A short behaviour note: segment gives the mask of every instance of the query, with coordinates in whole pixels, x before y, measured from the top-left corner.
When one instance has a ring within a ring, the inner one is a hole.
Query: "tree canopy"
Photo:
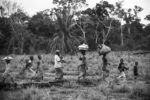
[[[113,50],[130,50],[145,49],[149,49],[150,37],[150,29],[149,31],[150,24],[146,25],[142,24],[139,14],[144,9],[139,6],[135,5],[135,7],[126,9],[122,7],[123,2],[116,2],[116,4],[112,4],[107,1],[102,0],[98,3],[92,8],[88,8],[86,0],[53,0],[54,8],[50,9],[46,9],[42,11],[37,12],[36,14],[31,17],[19,7],[16,3],[6,0],[2,6],[0,6],[0,49],[0,54],[4,54],[15,53],[19,54],[28,53],[36,53],[40,52],[45,53],[53,53],[57,48],[63,53],[74,54],[78,51],[77,46],[82,42],[86,42],[89,46],[92,51],[97,49],[97,44],[101,43],[109,45]],[[150,14],[144,17],[146,20],[150,20]],[[82,7],[86,7],[87,9],[82,10]],[[126,22],[123,25],[122,21]]]

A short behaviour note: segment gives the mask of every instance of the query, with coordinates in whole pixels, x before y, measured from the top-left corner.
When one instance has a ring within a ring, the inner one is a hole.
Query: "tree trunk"
[[[23,54],[24,44],[24,39],[22,39],[22,41],[20,49],[20,54]]]
[[[125,45],[124,44],[123,38],[123,34],[122,25],[121,26],[121,46]]]
[[[130,24],[128,24],[128,31],[129,37],[131,35],[130,26]]]
[[[95,35],[96,37],[95,42],[97,45],[98,41],[98,31],[99,21],[96,27]]]
[[[111,27],[113,20],[111,20],[108,30],[105,36],[105,32],[104,34],[103,45],[105,43],[110,32],[111,28]],[[104,32],[104,31],[103,30],[103,32]]]

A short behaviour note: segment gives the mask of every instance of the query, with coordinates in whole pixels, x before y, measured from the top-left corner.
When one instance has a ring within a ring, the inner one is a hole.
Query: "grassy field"
[[[65,74],[67,74],[63,77],[70,82],[65,83],[60,86],[54,86],[43,88],[41,88],[34,86],[29,87],[25,89],[0,90],[0,100],[150,100],[150,54],[134,54],[138,51],[134,52],[112,52],[107,56],[109,63],[110,61],[110,66],[107,68],[111,71],[110,72],[109,78],[108,76],[104,82],[102,79],[102,71],[97,69],[102,67],[102,63],[101,58],[96,52],[88,52],[87,55],[88,70],[87,73],[88,73],[87,80],[93,84],[95,85],[88,85],[81,83],[79,84],[77,81],[78,70],[77,70],[79,54],[75,55],[76,56],[65,55],[63,59],[67,61],[68,62],[63,65]],[[44,65],[43,63],[44,75],[44,82],[51,81],[55,80],[54,79],[54,66],[53,68],[54,61],[53,59],[54,55],[48,54],[46,55],[42,55],[43,57]],[[24,61],[27,57],[27,55],[14,55],[15,59],[12,63],[12,75],[16,75],[23,66],[24,65]],[[129,67],[129,71],[126,72],[127,76],[127,80],[125,81],[120,80],[116,80],[116,78],[119,74],[119,72],[117,68],[119,63],[120,58],[124,59],[127,67]],[[134,80],[133,72],[133,68],[135,60],[139,62],[139,76],[137,80]],[[1,74],[4,70],[4,65],[1,61],[0,66],[0,72]],[[27,82],[27,79],[18,80],[16,79],[17,82]],[[35,59],[35,63],[38,55],[34,55]],[[33,70],[36,66],[36,63],[33,67]],[[9,82],[9,79],[6,81]],[[119,83],[121,84],[116,84]]]

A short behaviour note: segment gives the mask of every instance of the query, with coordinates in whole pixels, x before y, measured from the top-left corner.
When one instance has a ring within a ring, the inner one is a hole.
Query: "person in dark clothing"
[[[118,78],[124,77],[122,78],[126,79],[126,76],[124,72],[126,70],[127,70],[129,69],[125,67],[124,60],[122,59],[120,59],[120,65],[119,63],[118,69],[120,72],[121,73]]]
[[[135,79],[137,78],[138,74],[138,62],[135,62],[135,65],[133,71]]]
[[[125,67],[124,60],[122,59],[120,59],[120,64],[119,62],[118,70],[121,72],[125,72],[123,71],[127,70],[129,69]]]
[[[34,72],[31,68],[33,64],[33,60],[34,60],[33,56],[30,56],[29,59],[26,59],[25,62],[26,65],[24,66],[20,73],[22,76],[24,74],[26,70],[28,70],[34,73]]]

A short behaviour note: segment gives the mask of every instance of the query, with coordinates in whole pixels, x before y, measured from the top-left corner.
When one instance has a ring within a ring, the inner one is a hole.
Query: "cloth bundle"
[[[103,44],[99,45],[98,46],[98,51],[100,55],[106,54],[110,52],[111,50],[111,48]]]
[[[79,45],[78,48],[80,50],[88,50],[89,49],[88,45],[83,43],[84,44]]]

